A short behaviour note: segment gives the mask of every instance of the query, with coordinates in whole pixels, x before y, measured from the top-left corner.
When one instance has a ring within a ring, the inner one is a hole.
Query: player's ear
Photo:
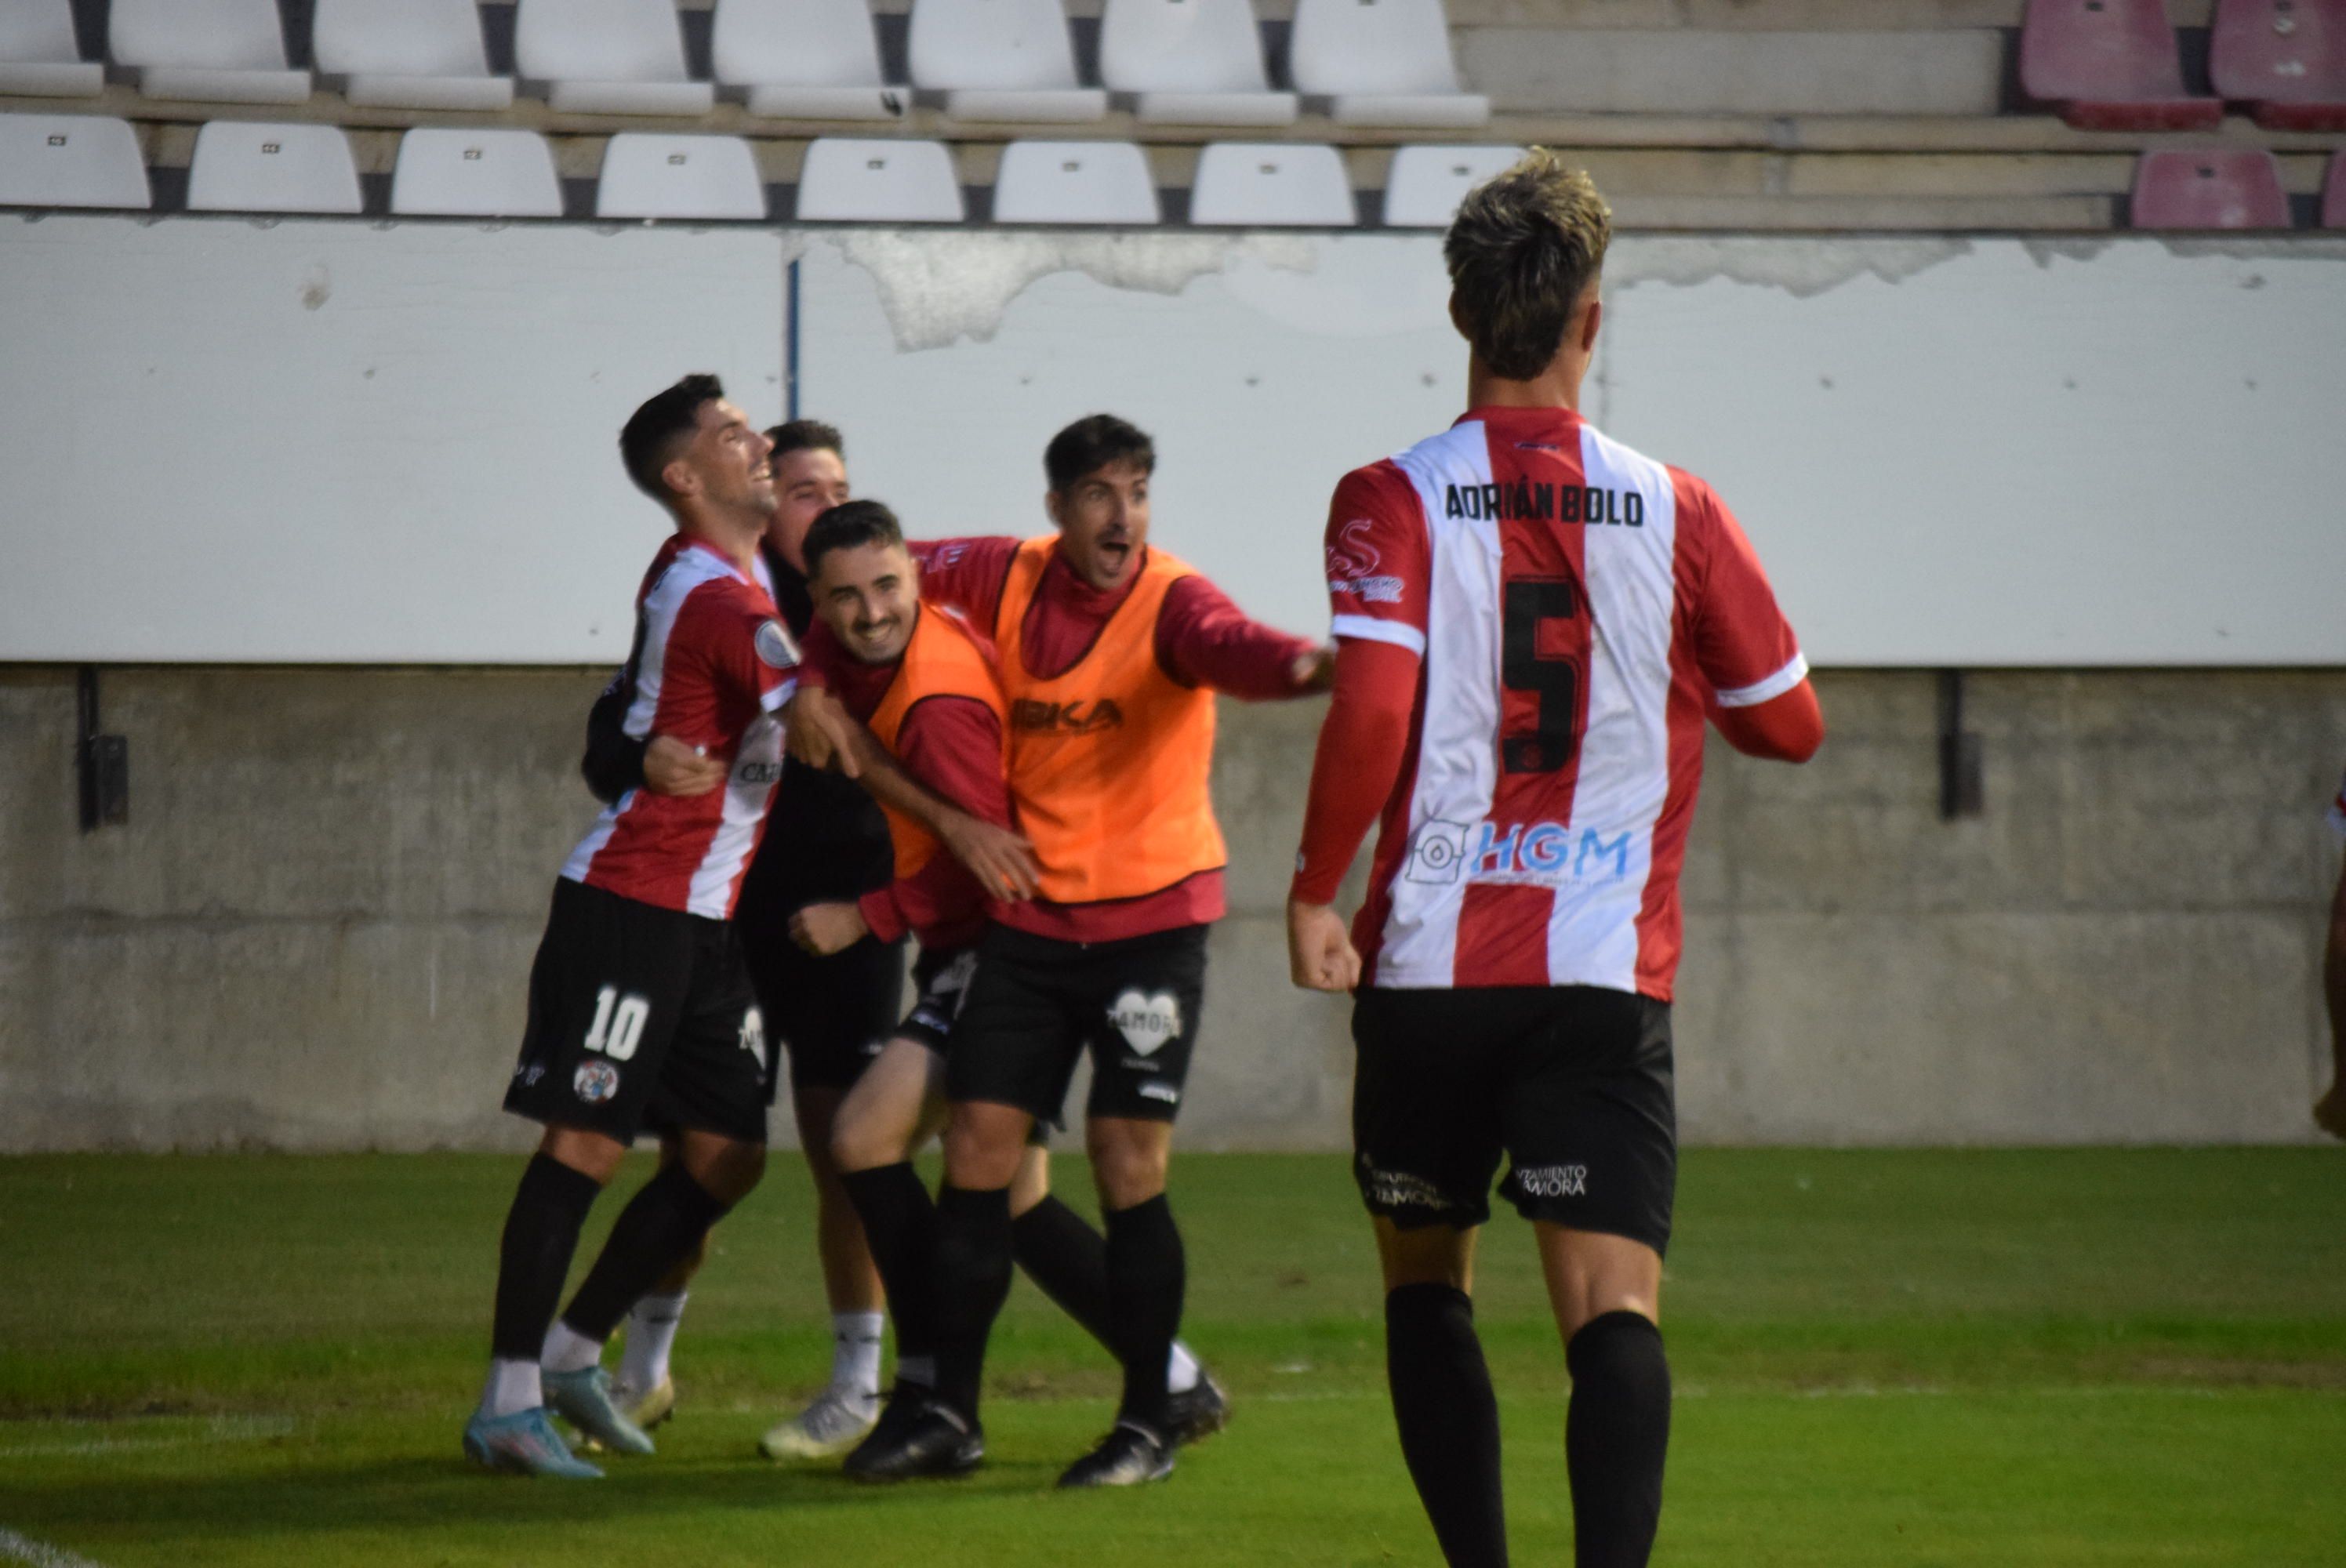
[[[1046,491],[1045,497],[1045,509],[1055,527],[1063,530],[1066,527],[1060,494],[1056,491]]]
[[[700,489],[699,475],[683,457],[679,456],[664,466],[661,471],[661,480],[672,494],[679,498],[698,494]]]
[[[1602,317],[1602,305],[1596,290],[1596,285],[1592,281],[1585,297],[1586,302],[1578,334],[1578,347],[1583,353],[1593,353]]]
[[[1454,290],[1449,297],[1447,307],[1448,315],[1454,331],[1472,345],[1474,336],[1463,310],[1460,297]]]

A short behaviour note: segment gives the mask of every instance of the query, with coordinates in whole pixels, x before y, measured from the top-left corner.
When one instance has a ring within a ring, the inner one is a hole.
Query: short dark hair
[[[1444,254],[1460,324],[1487,369],[1500,378],[1524,382],[1537,378],[1556,357],[1582,292],[1599,276],[1610,237],[1610,210],[1588,176],[1549,149],[1534,147],[1513,167],[1469,191],[1444,238]]]
[[[772,458],[777,461],[793,452],[803,450],[828,450],[844,458],[843,435],[835,426],[813,419],[794,419],[771,428],[765,433],[773,444]]]
[[[699,409],[726,396],[721,382],[715,374],[697,373],[687,376],[643,403],[627,420],[619,435],[620,453],[629,477],[646,494],[667,504],[673,495],[660,474],[697,431]]]
[[[818,573],[821,557],[834,550],[869,545],[901,546],[905,543],[899,521],[891,509],[876,500],[858,499],[842,503],[820,514],[811,524],[801,545],[807,575],[811,578]]]
[[[1125,462],[1136,463],[1144,473],[1153,473],[1156,453],[1151,437],[1133,424],[1113,414],[1096,413],[1079,420],[1057,433],[1046,450],[1045,463],[1051,492],[1063,493],[1086,477],[1112,463]]]

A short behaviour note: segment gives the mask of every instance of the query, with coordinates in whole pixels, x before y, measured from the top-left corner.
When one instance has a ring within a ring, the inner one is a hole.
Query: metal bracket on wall
[[[1945,820],[1981,816],[1984,810],[1982,738],[1964,728],[1964,675],[1961,670],[1941,670],[1938,687],[1938,737],[1941,818]]]
[[[76,752],[80,804],[80,828],[85,834],[106,825],[126,825],[128,820],[128,738],[100,733],[98,669],[87,665],[79,669],[77,686],[78,725]]]

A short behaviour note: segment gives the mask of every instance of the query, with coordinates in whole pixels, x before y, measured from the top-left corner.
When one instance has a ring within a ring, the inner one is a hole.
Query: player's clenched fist
[[[852,902],[823,902],[804,906],[790,916],[790,933],[797,945],[819,958],[843,951],[868,933],[869,928],[858,906]]]
[[[806,766],[818,769],[833,769],[852,779],[861,776],[844,710],[830,691],[802,686],[788,707],[787,747],[791,759]]]
[[[1358,984],[1362,962],[1352,945],[1344,921],[1331,905],[1308,903],[1290,900],[1286,911],[1291,980],[1298,987],[1328,992],[1349,992]]]
[[[655,735],[645,749],[643,770],[646,788],[653,794],[682,798],[699,797],[725,782],[729,770],[724,761],[708,757],[703,749],[669,736]]]

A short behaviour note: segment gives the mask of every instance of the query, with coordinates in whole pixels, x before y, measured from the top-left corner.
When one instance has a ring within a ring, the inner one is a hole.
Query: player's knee
[[[687,1172],[709,1196],[730,1208],[755,1188],[764,1173],[767,1158],[766,1145],[741,1140],[725,1140],[711,1146],[688,1147],[685,1156]]]
[[[1011,1208],[1014,1218],[1025,1215],[1048,1196],[1050,1189],[1048,1150],[1042,1147],[1030,1145],[1023,1152],[1011,1189]]]
[[[834,1122],[830,1143],[831,1162],[842,1172],[860,1172],[892,1164],[902,1157],[901,1141],[892,1135],[884,1119],[851,1102],[842,1108]]]
[[[971,1190],[989,1190],[1009,1186],[1015,1175],[1022,1145],[1015,1136],[1009,1136],[989,1120],[956,1115],[945,1132],[944,1144],[947,1180],[954,1186]]]
[[[1095,1132],[1087,1135],[1087,1145],[1100,1196],[1105,1206],[1117,1210],[1148,1201],[1165,1190],[1169,1151],[1136,1139]]]
[[[603,1135],[580,1129],[547,1126],[538,1145],[541,1153],[601,1185],[607,1186],[627,1151],[627,1145]]]

